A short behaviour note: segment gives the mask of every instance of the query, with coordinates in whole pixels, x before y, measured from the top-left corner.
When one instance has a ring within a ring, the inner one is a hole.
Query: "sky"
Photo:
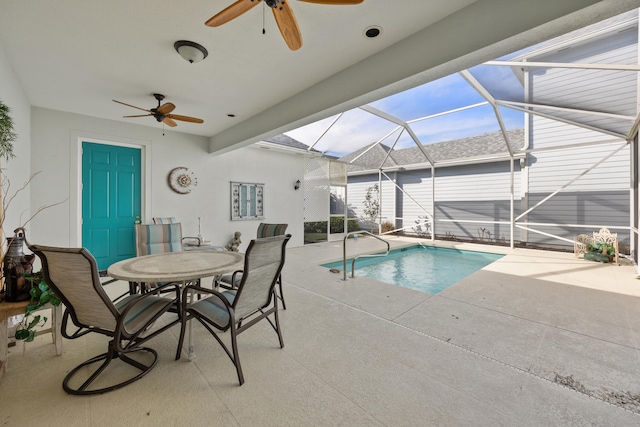
[[[493,108],[485,103],[485,99],[460,75],[456,73],[368,104],[408,123],[423,145],[499,131],[499,125]],[[410,136],[395,124],[358,108],[343,113],[336,122],[336,115],[285,133],[287,135],[309,146],[316,144],[313,148],[329,155],[341,157],[375,142],[381,142],[389,147],[406,148],[416,146]],[[470,69],[471,74],[497,99],[516,101],[523,100],[523,86],[510,67],[500,66],[479,65]],[[513,109],[498,107],[507,129],[515,129],[524,127],[524,114]],[[481,103],[486,104],[447,114],[442,113]],[[499,59],[509,59],[521,53],[516,52]]]

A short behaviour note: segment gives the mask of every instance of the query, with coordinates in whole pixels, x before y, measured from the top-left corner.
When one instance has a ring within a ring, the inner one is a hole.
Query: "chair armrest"
[[[202,242],[200,238],[198,237],[184,237],[183,236],[182,241],[184,244],[185,240],[195,240],[197,241],[197,245],[195,246],[201,246],[202,244]]]
[[[224,288],[227,289],[236,289],[236,280],[237,274],[242,274],[244,270],[237,270],[232,273],[231,279],[231,283],[228,283],[220,281],[218,282],[219,286]],[[227,285],[229,286],[225,286],[225,284]]]
[[[140,302],[148,298],[162,298],[157,296],[155,292],[170,287],[175,287],[175,291],[177,295],[180,295],[180,284],[176,282],[170,282],[157,287],[153,292],[142,294],[137,294],[138,298],[129,302],[120,313],[120,319],[124,320],[128,314],[132,309],[140,304]],[[116,327],[114,335],[117,343],[122,337],[127,336],[129,341],[134,340],[148,329],[144,327],[137,331],[132,331],[128,330],[122,321],[118,321]],[[173,303],[180,302],[178,298],[174,299],[164,298],[163,299],[167,300],[163,310],[160,310],[160,314],[166,312]],[[123,331],[127,333],[123,335]]]
[[[227,309],[231,309],[231,305],[223,294],[213,289],[205,288],[199,286],[189,285],[183,289],[182,298],[183,313],[185,311],[188,305],[187,300],[187,292],[191,291],[195,291],[199,293],[210,294],[215,295],[220,298],[227,308]]]

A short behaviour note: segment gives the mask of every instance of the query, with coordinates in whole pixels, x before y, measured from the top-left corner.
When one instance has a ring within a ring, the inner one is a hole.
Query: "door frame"
[[[71,169],[69,183],[70,214],[69,218],[70,244],[80,248],[82,244],[82,142],[87,142],[99,144],[141,149],[141,222],[146,222],[146,213],[151,211],[151,141],[99,134],[83,131],[71,131],[69,152]]]

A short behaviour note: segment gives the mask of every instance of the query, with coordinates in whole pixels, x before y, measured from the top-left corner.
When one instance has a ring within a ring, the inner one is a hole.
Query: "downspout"
[[[510,248],[513,249],[514,247],[514,234],[515,230],[514,215],[514,163],[515,159],[512,157],[510,161]]]
[[[529,196],[530,192],[529,183],[529,164],[528,159],[530,155],[526,150],[532,148],[531,135],[532,122],[533,116],[524,111],[524,144],[523,148],[525,152],[524,166],[521,161],[521,169],[520,174],[521,178],[520,203],[520,212],[523,212],[527,210],[529,206]],[[531,76],[529,67],[525,67],[523,76],[524,84],[524,98],[526,102],[531,102],[531,85],[530,76]],[[524,242],[528,242],[528,230],[524,229],[520,229],[520,240]],[[527,216],[522,221],[527,222]],[[516,225],[516,219],[512,224]]]
[[[431,242],[435,241],[436,227],[436,221],[435,198],[435,166],[432,162],[431,167],[431,171],[432,191],[431,208],[432,216],[431,221],[432,225],[431,226],[432,230],[431,235]]]
[[[378,196],[379,215],[378,228],[378,235],[381,235],[382,212],[382,175],[381,170],[380,168],[378,172],[379,176],[378,185],[379,189]]]

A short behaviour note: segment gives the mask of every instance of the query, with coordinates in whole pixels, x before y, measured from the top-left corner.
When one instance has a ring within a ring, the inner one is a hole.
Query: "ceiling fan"
[[[117,103],[148,112],[150,114],[123,116],[123,117],[128,118],[152,116],[159,122],[161,122],[171,127],[177,126],[175,120],[196,123],[204,123],[202,119],[182,115],[170,114],[176,108],[174,104],[170,103],[165,103],[161,105],[161,101],[166,97],[161,94],[154,93],[153,95],[158,102],[158,106],[149,110],[125,103],[120,101],[112,100]]]
[[[302,36],[295,17],[289,4],[289,0],[264,0],[267,6],[271,8],[278,27],[286,43],[291,50],[298,50],[302,45]],[[205,25],[213,27],[219,26],[231,20],[248,11],[263,0],[238,0],[205,22]],[[330,5],[353,5],[362,3],[365,0],[298,0],[303,2]]]

